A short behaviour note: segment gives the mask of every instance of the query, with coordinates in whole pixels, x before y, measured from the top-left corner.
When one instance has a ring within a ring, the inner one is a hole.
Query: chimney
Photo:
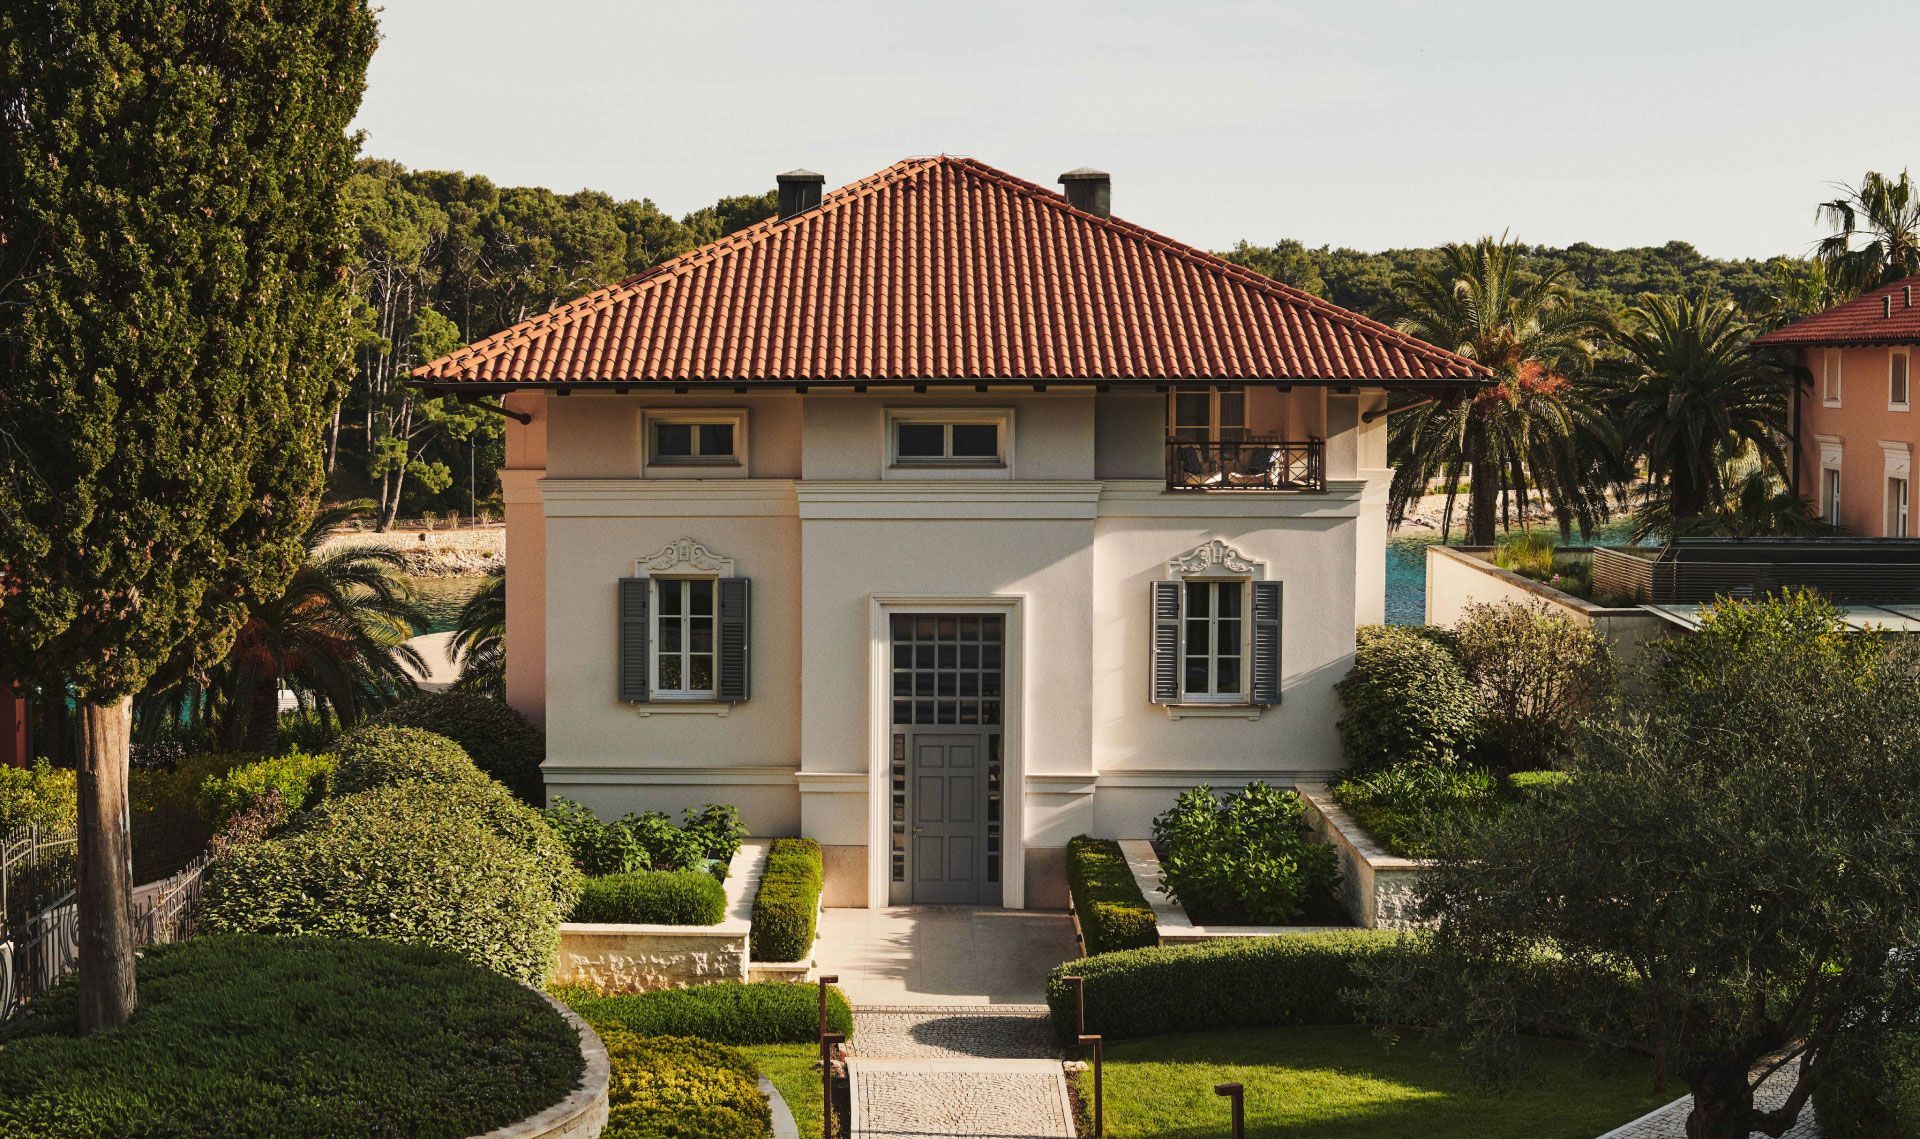
[[[1904,301],[1903,308],[1911,308],[1913,301],[1913,288],[1912,284],[1907,284],[1903,286]]]
[[[1081,167],[1060,175],[1058,180],[1065,187],[1065,195],[1073,207],[1102,218],[1110,217],[1111,191],[1111,178],[1107,172],[1085,167]]]
[[[1883,294],[1883,319],[1891,319],[1892,307],[1893,298],[1891,294]]]
[[[819,206],[821,202],[824,182],[824,175],[805,169],[797,169],[776,175],[779,217],[784,220]]]

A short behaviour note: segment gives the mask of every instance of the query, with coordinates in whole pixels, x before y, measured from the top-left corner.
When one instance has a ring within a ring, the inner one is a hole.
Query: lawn
[[[813,1044],[768,1044],[743,1046],[737,1048],[776,1088],[794,1116],[799,1134],[803,1137],[819,1135],[821,1130],[821,1076],[815,1064],[819,1049]]]
[[[1247,1135],[1289,1139],[1508,1139],[1588,1139],[1638,1116],[1673,1097],[1654,1093],[1647,1065],[1627,1058],[1594,1054],[1578,1046],[1543,1041],[1529,1044],[1527,1069],[1513,1089],[1478,1088],[1451,1054],[1417,1039],[1386,1046],[1366,1028],[1345,1026],[1212,1031],[1114,1042],[1105,1050],[1106,1131],[1115,1139],[1214,1139],[1227,1133],[1228,1102],[1212,1092],[1216,1083],[1241,1082],[1246,1086]],[[1083,1094],[1091,1102],[1091,1072],[1081,1077]]]

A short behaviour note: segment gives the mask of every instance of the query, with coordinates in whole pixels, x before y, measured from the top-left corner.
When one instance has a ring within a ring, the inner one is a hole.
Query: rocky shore
[[[396,551],[405,561],[407,575],[418,578],[487,576],[503,572],[505,565],[505,527],[497,525],[444,530],[396,529],[383,533],[372,531],[353,531],[335,535],[324,544],[321,552],[351,546],[375,546]]]

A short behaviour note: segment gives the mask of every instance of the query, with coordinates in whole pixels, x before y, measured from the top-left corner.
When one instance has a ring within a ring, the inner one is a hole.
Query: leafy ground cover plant
[[[164,1139],[197,1139],[214,1134],[235,1139],[462,1139],[513,1123],[559,1102],[578,1081],[584,1066],[575,1029],[535,992],[447,952],[367,940],[225,935],[201,937],[144,950],[138,960],[141,1012],[121,1031],[82,1038],[74,1036],[75,991],[69,981],[36,1001],[0,1053],[0,1133],[12,1136],[138,1135]]]
[[[751,957],[757,961],[784,962],[804,960],[810,954],[815,937],[820,893],[824,879],[822,849],[814,839],[784,838],[773,841],[752,909]]]
[[[1181,793],[1173,806],[1154,819],[1151,827],[1163,870],[1162,888],[1198,922],[1233,924],[1283,924],[1306,918],[1335,921],[1339,910],[1333,894],[1338,880],[1337,855],[1330,846],[1309,840],[1304,827],[1304,804],[1296,792],[1279,790],[1257,781],[1222,800],[1204,783]]]
[[[813,986],[776,982],[721,982],[692,988],[609,995],[578,987],[556,987],[553,993],[591,1023],[612,1025],[642,1036],[655,1035],[694,1036],[733,1046],[806,1043],[817,1041],[818,1023],[817,991]],[[853,1034],[852,1009],[837,986],[829,986],[829,1031]]]
[[[1390,853],[1404,857],[1423,858],[1432,852],[1438,834],[1449,827],[1466,825],[1500,810],[1506,801],[1501,781],[1485,770],[1447,765],[1423,765],[1407,764],[1342,782],[1332,789],[1333,798]]]
[[[1067,874],[1069,890],[1089,955],[1159,944],[1156,919],[1116,842],[1080,835],[1070,840],[1067,853]]]
[[[591,923],[698,925],[715,925],[725,917],[726,899],[724,886],[710,874],[700,871],[638,871],[586,879],[569,921]]]

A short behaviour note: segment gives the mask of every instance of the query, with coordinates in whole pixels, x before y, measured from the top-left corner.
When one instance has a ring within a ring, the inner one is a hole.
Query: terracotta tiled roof
[[[1857,298],[1758,337],[1755,343],[1782,346],[1890,343],[1895,344],[1920,344],[1920,277],[1911,277],[1863,294]]]
[[[826,196],[820,206],[791,218],[766,221],[556,308],[416,369],[413,376],[436,387],[603,382],[848,382],[868,380],[1174,380],[1181,379],[1462,381],[1488,374],[1473,362],[1290,287],[1129,223],[1076,210],[1061,195],[967,158],[942,156],[907,160]]]

